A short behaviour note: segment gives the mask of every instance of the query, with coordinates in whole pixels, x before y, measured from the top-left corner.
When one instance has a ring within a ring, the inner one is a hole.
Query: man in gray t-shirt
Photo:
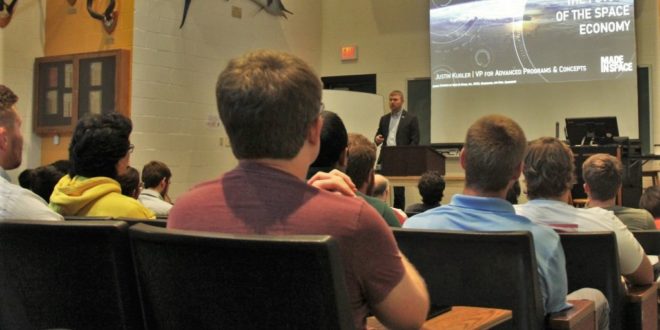
[[[600,207],[612,211],[627,226],[629,230],[652,230],[656,229],[653,216],[646,210],[620,206],[616,204],[616,197],[622,183],[622,164],[618,159],[608,154],[601,153],[592,155],[583,163],[582,168],[583,177],[585,182],[584,189],[588,197],[587,207]]]

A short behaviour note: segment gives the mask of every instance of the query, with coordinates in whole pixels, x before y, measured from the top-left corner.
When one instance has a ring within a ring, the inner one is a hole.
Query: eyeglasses
[[[130,144],[128,149],[127,153],[129,153],[129,154],[133,152],[135,147],[133,144]]]

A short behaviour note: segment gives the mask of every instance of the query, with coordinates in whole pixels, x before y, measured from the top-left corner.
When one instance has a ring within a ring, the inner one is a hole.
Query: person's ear
[[[338,161],[338,165],[342,168],[346,168],[347,167],[348,157],[348,147],[346,147],[341,153]]]
[[[461,167],[464,171],[466,168],[466,159],[464,158],[468,157],[465,155],[465,148],[462,148],[459,155],[459,159]]]
[[[4,151],[8,150],[9,144],[9,139],[8,135],[9,133],[7,128],[5,127],[0,126],[0,151]]]
[[[522,162],[520,162],[520,163],[514,171],[512,178],[512,179],[517,181],[520,177],[522,173],[524,167],[524,163]]]
[[[587,195],[591,195],[591,190],[589,185],[585,182],[583,185],[583,189]]]
[[[309,126],[309,128],[307,132],[307,140],[310,144],[317,145],[315,144],[320,144],[320,138],[323,125],[323,118],[319,115]]]

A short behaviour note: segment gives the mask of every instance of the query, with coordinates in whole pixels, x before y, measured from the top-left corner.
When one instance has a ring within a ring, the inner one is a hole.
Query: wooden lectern
[[[393,146],[391,147],[383,147],[380,156],[382,160],[381,174],[385,176],[421,176],[424,172],[432,170],[439,171],[441,175],[445,175],[445,158],[440,152],[429,146]]]

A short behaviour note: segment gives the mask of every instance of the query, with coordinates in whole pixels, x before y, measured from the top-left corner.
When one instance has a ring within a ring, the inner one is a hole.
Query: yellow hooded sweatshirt
[[[55,211],[65,216],[108,216],[113,217],[155,219],[155,214],[150,210],[143,206],[138,200],[122,195],[120,184],[115,180],[108,177],[99,177],[87,178],[76,175],[72,180],[69,175],[65,175],[56,185],[50,199],[49,207]]]

